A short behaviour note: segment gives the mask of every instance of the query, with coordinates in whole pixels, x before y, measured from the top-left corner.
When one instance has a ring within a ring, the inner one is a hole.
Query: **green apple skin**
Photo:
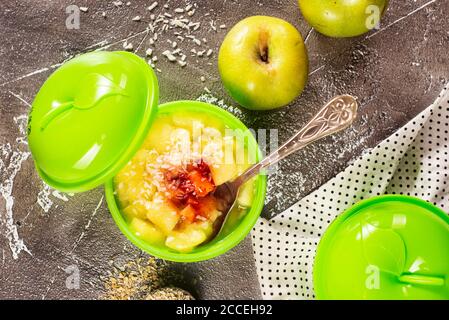
[[[267,16],[253,16],[240,21],[229,31],[222,44],[219,52],[218,65],[222,81],[232,98],[245,108],[253,110],[266,110],[278,108],[287,105],[299,95],[303,90],[307,81],[308,73],[308,58],[306,49],[301,35],[297,29],[289,23],[281,19]]]
[[[298,0],[299,7],[306,21],[319,32],[327,36],[339,38],[342,37],[351,37],[358,36],[371,30],[367,27],[367,21],[372,21],[373,12],[369,6],[376,6],[381,17],[386,10],[388,5],[388,0]]]

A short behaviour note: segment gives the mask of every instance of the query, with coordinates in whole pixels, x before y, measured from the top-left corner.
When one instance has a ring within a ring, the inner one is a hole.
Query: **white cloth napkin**
[[[369,152],[361,157],[346,169],[324,185],[279,215],[269,220],[260,218],[252,233],[253,246],[258,276],[262,294],[264,299],[314,299],[312,275],[313,264],[316,248],[321,237],[330,223],[340,214],[355,203],[373,196],[384,194],[405,194],[427,200],[449,213],[449,92],[447,84],[436,101],[406,125]]]

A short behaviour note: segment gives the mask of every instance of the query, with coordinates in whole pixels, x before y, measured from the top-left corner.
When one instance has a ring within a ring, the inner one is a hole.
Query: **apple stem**
[[[259,37],[259,56],[262,62],[267,63],[269,63],[269,54],[268,41],[269,35],[267,31],[265,30],[261,30]]]

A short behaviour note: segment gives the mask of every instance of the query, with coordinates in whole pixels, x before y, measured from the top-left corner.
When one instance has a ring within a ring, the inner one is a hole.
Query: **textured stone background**
[[[324,103],[336,94],[347,93],[360,97],[361,115],[354,127],[344,133],[316,144],[282,162],[279,172],[271,177],[264,217],[268,217],[280,212],[328,180],[364,152],[389,135],[430,104],[449,78],[449,2],[445,0],[392,1],[379,30],[352,39],[333,39],[322,36],[309,27],[302,17],[294,0],[197,1],[198,8],[193,20],[203,22],[198,38],[207,37],[209,46],[215,49],[212,59],[189,59],[189,64],[183,69],[162,59],[163,45],[157,46],[159,77],[162,102],[181,99],[213,98],[204,94],[206,85],[218,100],[224,99],[221,105],[235,113],[251,128],[275,128],[279,130],[280,141],[287,139]],[[97,298],[105,291],[100,277],[111,270],[111,259],[117,265],[143,255],[123,237],[109,215],[101,188],[62,200],[45,188],[36,173],[24,139],[23,125],[31,102],[42,83],[60,63],[80,53],[96,49],[119,50],[125,41],[132,42],[135,48],[142,43],[136,53],[143,56],[149,37],[145,30],[148,15],[144,9],[153,1],[131,0],[131,5],[115,8],[111,1],[58,0],[52,1],[4,0],[0,9],[0,277],[0,298]],[[256,14],[270,15],[284,18],[296,26],[306,40],[310,58],[310,80],[302,96],[289,106],[279,111],[264,113],[247,112],[235,108],[221,86],[216,65],[216,52],[229,27],[244,17]],[[187,265],[171,264],[172,272],[180,276],[175,283],[202,299],[221,298],[225,299],[258,298],[260,294],[253,262],[251,243],[248,236],[245,241],[227,254],[211,261]],[[89,12],[81,14],[81,29],[68,31],[65,27],[65,8],[71,4],[89,7]],[[81,288],[77,290],[66,289],[64,268],[74,263],[81,269]],[[225,23],[228,28],[216,32],[207,26],[212,19],[219,25]],[[185,0],[168,1],[171,9],[185,6]],[[46,213],[43,209],[42,198],[53,202]],[[139,23],[130,20],[139,13],[144,19]],[[207,77],[205,84],[200,81],[201,75]],[[166,39],[162,36],[157,42],[163,44]],[[107,15],[107,19],[100,17],[103,10]]]

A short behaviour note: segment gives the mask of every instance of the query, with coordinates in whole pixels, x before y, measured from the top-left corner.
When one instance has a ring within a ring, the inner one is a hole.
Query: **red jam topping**
[[[199,214],[207,219],[209,213],[217,208],[215,199],[211,193],[215,190],[215,186],[209,165],[202,160],[189,164],[181,168],[177,168],[165,171],[165,179],[170,200],[177,206],[183,208],[181,214],[187,221],[194,221]]]

